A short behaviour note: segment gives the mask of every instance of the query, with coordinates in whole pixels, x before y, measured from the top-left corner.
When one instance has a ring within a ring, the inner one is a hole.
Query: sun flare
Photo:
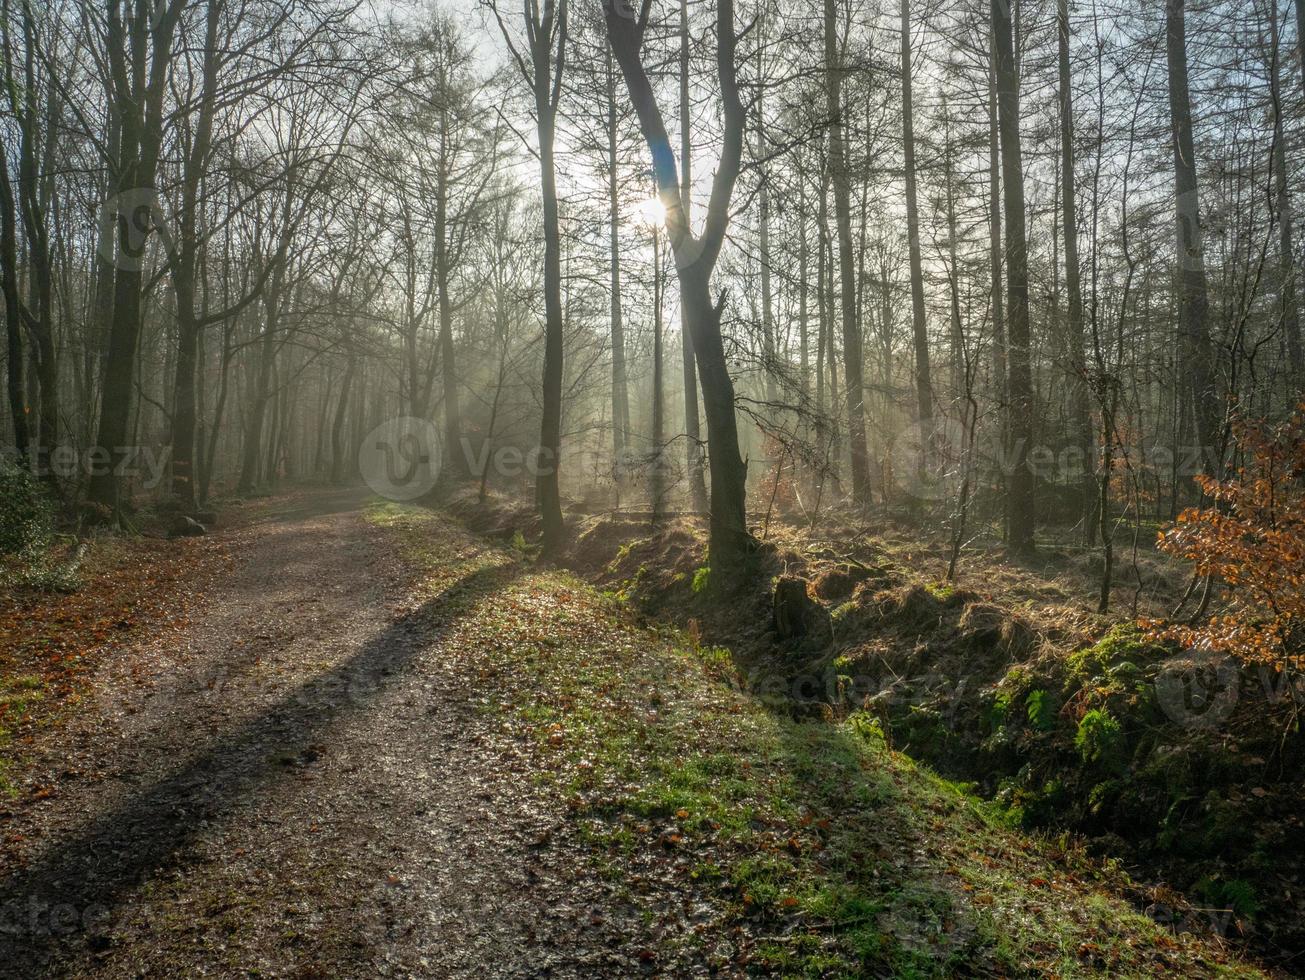
[[[660,198],[655,197],[646,200],[639,206],[640,220],[642,224],[653,227],[661,227],[665,225],[666,215],[666,207]]]

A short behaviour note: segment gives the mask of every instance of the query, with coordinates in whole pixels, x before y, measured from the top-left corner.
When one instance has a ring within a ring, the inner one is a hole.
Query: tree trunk
[[[1293,226],[1285,149],[1285,138],[1280,73],[1280,46],[1277,7],[1277,0],[1273,0],[1270,30],[1272,53],[1270,72],[1270,84],[1274,118],[1274,173],[1276,184],[1276,205],[1279,230],[1279,260],[1281,316],[1292,376],[1288,384],[1289,398],[1288,409],[1294,408],[1299,396],[1298,387],[1305,372],[1305,354],[1302,350],[1301,326],[1297,296],[1297,278],[1293,238]]]
[[[661,524],[664,511],[665,481],[666,471],[664,452],[665,445],[662,299],[663,291],[661,261],[660,229],[654,226],[653,233],[653,352],[652,403],[652,444],[650,489],[652,522],[654,526]]]
[[[850,207],[849,177],[842,121],[841,87],[843,71],[836,29],[835,0],[824,0],[824,40],[827,110],[829,117],[829,147],[839,251],[845,392],[850,447],[853,496],[858,506],[870,504],[870,492],[864,411],[863,359],[860,329],[856,319],[856,289]]]
[[[562,399],[564,322],[561,296],[560,227],[554,160],[555,110],[551,102],[546,72],[536,65],[536,98],[545,244],[544,285],[546,314],[542,397],[543,406],[537,464],[538,472],[536,484],[537,500],[543,523],[543,548],[546,553],[555,551],[560,546],[564,530],[559,481]]]
[[[700,515],[708,511],[708,497],[705,479],[697,380],[696,358],[691,332],[681,325],[687,467],[692,509]],[[680,0],[680,99],[679,103],[681,146],[681,202],[686,226],[692,229],[692,144],[690,88],[689,80],[690,46],[688,14],[688,0]]]
[[[1215,382],[1213,354],[1209,331],[1208,293],[1199,220],[1199,196],[1192,127],[1186,48],[1184,0],[1166,0],[1168,89],[1170,102],[1175,183],[1176,259],[1179,270],[1178,328],[1185,371],[1184,383],[1191,393],[1196,432],[1206,473],[1218,473],[1216,408],[1218,402]]]
[[[776,348],[771,266],[770,192],[765,161],[766,149],[765,134],[764,99],[759,93],[756,106],[757,129],[755,154],[758,169],[759,189],[759,228],[760,274],[762,298],[763,366],[768,415],[775,413],[778,400],[776,381]],[[758,64],[758,76],[763,77],[763,68]]]
[[[908,0],[900,0],[903,137],[905,184],[913,319],[912,325],[915,359],[915,376],[917,400],[917,421],[920,427],[921,444],[927,454],[932,442],[933,415],[930,359],[927,333],[917,195],[912,95],[911,31]]]
[[[997,59],[995,39],[990,32],[991,51],[990,56],[988,97],[989,121],[989,210],[991,302],[992,326],[993,388],[997,404],[1003,412],[1003,427],[1006,398],[1006,327],[1002,275],[1003,257],[1001,164],[1000,157],[1000,130],[996,79]],[[1004,446],[1005,432],[1000,437]]]
[[[331,483],[341,484],[345,478],[346,449],[344,443],[344,431],[357,363],[357,357],[351,352],[348,357],[340,394],[333,420],[331,432]]]
[[[16,230],[17,222],[14,199],[3,142],[0,142],[0,285],[3,289],[7,343],[7,393],[14,431],[14,443],[20,466],[29,464],[30,436],[28,428],[28,408],[25,391],[22,309],[18,291],[18,272]]]
[[[132,399],[141,329],[142,265],[148,240],[145,233],[153,222],[156,170],[163,137],[163,94],[170,76],[172,36],[186,0],[165,0],[156,7],[140,6],[125,11],[122,0],[109,0],[106,21],[106,44],[110,65],[109,98],[120,121],[118,173],[113,204],[118,236],[113,306],[96,446],[108,455],[108,465],[98,468],[92,476],[88,497],[94,502],[118,512],[120,487],[118,472],[128,448]],[[149,214],[141,229],[141,210]],[[124,11],[131,20],[131,24],[123,24]]]
[[[259,483],[260,451],[267,407],[269,402],[276,355],[276,332],[280,301],[280,282],[264,296],[266,316],[248,424],[244,436],[242,467],[237,487],[238,493],[250,493]]]
[[[619,182],[618,177],[618,115],[616,97],[617,70],[612,57],[610,46],[605,46],[605,72],[607,104],[609,241],[610,281],[610,322],[612,353],[612,412],[614,473],[619,482],[624,475],[625,456],[629,436],[629,399],[626,372],[624,330],[621,291]]]
[[[1093,437],[1086,368],[1084,318],[1078,250],[1074,139],[1069,43],[1068,0],[1058,0],[1058,50],[1061,157],[1061,191],[1067,307],[1067,362],[1074,436],[1083,455],[1080,489],[1084,545],[1090,546],[1095,542],[1097,505],[1091,462],[1094,457]]]
[[[991,5],[997,63],[996,77],[1006,228],[1006,256],[1008,322],[1008,424],[1010,443],[1006,457],[1010,472],[1007,490],[1006,530],[1008,547],[1018,555],[1034,551],[1034,482],[1028,460],[1033,438],[1033,406],[1023,172],[1020,138],[1018,77],[1015,66],[1010,15],[1006,0],[992,0]]]

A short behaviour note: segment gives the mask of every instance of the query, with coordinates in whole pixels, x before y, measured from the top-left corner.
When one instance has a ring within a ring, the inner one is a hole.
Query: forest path
[[[185,628],[162,641],[139,644],[108,660],[93,683],[95,694],[34,762],[51,791],[5,828],[18,850],[1,880],[0,974],[194,975],[198,974],[508,976],[547,974],[563,943],[571,972],[619,972],[633,961],[605,947],[625,943],[594,926],[583,888],[565,858],[554,868],[537,846],[558,818],[504,745],[494,745],[476,698],[482,684],[446,651],[447,628],[510,570],[495,560],[422,587],[414,567],[397,556],[398,541],[367,522],[359,491],[312,495],[227,533],[235,565],[215,582]]]
[[[182,625],[104,655],[85,701],[33,742],[25,797],[0,823],[0,974],[7,976],[569,977],[694,976],[1262,976],[1223,947],[1158,927],[1120,896],[1127,886],[1074,850],[1003,829],[981,805],[889,749],[867,715],[829,722],[770,712],[736,688],[729,654],[640,622],[621,602],[516,550],[496,547],[435,512],[372,502],[356,491],[310,493],[257,505],[254,520],[220,532],[232,557]]]

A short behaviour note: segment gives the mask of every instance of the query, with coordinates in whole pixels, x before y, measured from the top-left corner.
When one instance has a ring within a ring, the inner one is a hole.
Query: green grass
[[[45,699],[45,684],[40,676],[29,674],[0,679],[0,754],[5,751],[12,739],[12,730],[28,713],[30,708]],[[0,796],[13,799],[19,791],[9,774],[15,761],[0,755]]]
[[[1228,953],[1188,936],[1174,936],[1118,898],[1119,873],[1067,855],[1074,849],[1013,831],[1002,813],[887,748],[876,720],[861,714],[841,721],[801,720],[769,711],[723,682],[735,675],[726,650],[684,645],[682,637],[656,634],[575,578],[496,551],[422,512],[385,505],[372,509],[371,520],[402,534],[408,553],[428,566],[436,590],[461,577],[482,575],[476,601],[460,607],[467,635],[480,638],[478,668],[494,692],[489,709],[528,747],[543,786],[567,805],[566,835],[583,847],[603,880],[635,886],[654,870],[716,911],[711,936],[741,931],[752,937],[748,970],[798,977],[942,977],[964,972],[1002,975],[1259,976]],[[690,933],[662,940],[683,950],[698,949],[704,938]]]

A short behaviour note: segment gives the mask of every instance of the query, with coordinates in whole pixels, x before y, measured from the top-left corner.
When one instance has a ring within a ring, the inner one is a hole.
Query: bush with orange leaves
[[[1192,648],[1227,652],[1243,660],[1294,670],[1305,668],[1305,401],[1287,421],[1275,425],[1242,420],[1235,423],[1234,434],[1244,462],[1233,477],[1222,481],[1203,476],[1197,478],[1207,495],[1216,502],[1213,508],[1184,510],[1173,527],[1159,534],[1159,549],[1194,562],[1196,572],[1223,584],[1223,609],[1194,625],[1146,623],[1153,638],[1174,640]]]

